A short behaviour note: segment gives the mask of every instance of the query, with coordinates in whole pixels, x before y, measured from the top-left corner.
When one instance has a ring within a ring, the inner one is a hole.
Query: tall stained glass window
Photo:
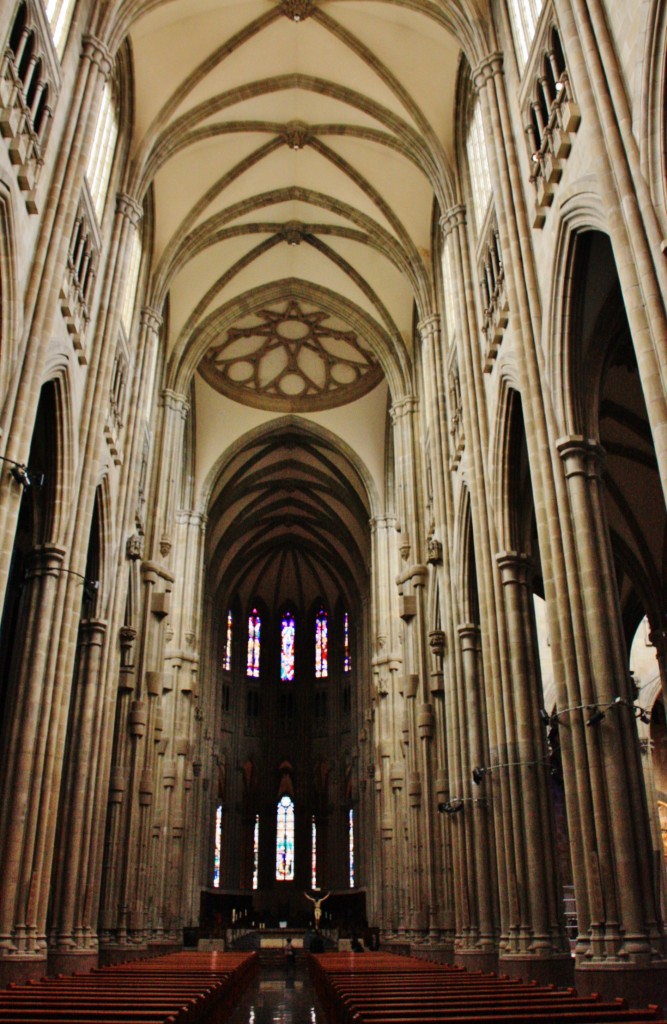
[[[317,829],[315,816],[313,816],[311,826],[311,888],[316,889],[317,887]]]
[[[354,889],[355,881],[354,843],[354,811],[350,807],[348,821],[348,839],[349,861],[349,886]]]
[[[476,101],[473,109],[466,140],[466,147],[470,177],[475,227],[478,234],[484,220],[492,195],[492,188],[480,102]]]
[[[508,6],[514,34],[519,65],[521,71],[527,62],[531,44],[534,37],[539,16],[543,6],[543,0],[509,0]]]
[[[280,677],[283,681],[294,681],[294,669],[295,661],[294,657],[295,647],[295,622],[292,613],[288,611],[284,614],[281,624],[281,654]]]
[[[260,658],[260,645],[261,619],[257,609],[254,608],[248,620],[248,641],[247,664],[247,675],[254,678],[259,678]]]
[[[107,82],[104,87],[96,130],[89,158],[86,174],[92,200],[98,220],[102,219],[118,134],[118,115],[112,82]]]
[[[276,880],[281,881],[289,881],[294,879],[294,803],[289,796],[284,795],[279,802],[277,808],[276,864]]]
[[[213,877],[213,886],[217,888],[220,887],[221,848],[222,820],[222,804],[218,804],[216,809],[215,824],[214,856]]]
[[[349,673],[351,670],[351,659],[349,635],[349,617],[348,612],[344,612],[344,664],[343,662],[344,672]]]
[[[259,814],[256,813],[253,834],[253,869],[252,886],[253,890],[258,890],[258,884],[259,852]]]
[[[328,622],[327,613],[321,609],[317,616],[315,626],[315,674],[316,678],[326,678],[328,675]]]
[[[229,609],[227,617],[226,636],[225,651],[223,663],[224,670],[231,671],[232,655],[233,623],[232,611]]]

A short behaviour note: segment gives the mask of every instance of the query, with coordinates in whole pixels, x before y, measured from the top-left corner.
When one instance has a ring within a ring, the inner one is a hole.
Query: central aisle
[[[326,1017],[317,998],[314,987],[304,967],[299,965],[296,969],[280,969],[263,966],[245,991],[241,999],[227,1020],[227,1024],[326,1024]]]

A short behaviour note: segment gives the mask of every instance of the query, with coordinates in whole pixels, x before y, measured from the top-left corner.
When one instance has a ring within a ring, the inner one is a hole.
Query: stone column
[[[48,349],[43,339],[53,336],[53,319],[60,316],[59,294],[67,264],[68,252],[82,184],[95,133],[103,88],[113,65],[113,58],[103,41],[89,35],[84,38],[81,61],[70,104],[69,114],[41,223],[41,230],[25,298],[25,344],[22,360],[22,374],[17,378],[16,393],[10,396],[5,406],[7,417],[5,435],[8,439],[7,456],[22,462],[29,446],[31,431],[43,376],[42,364]],[[2,521],[3,534],[7,527]]]
[[[440,316],[433,315],[423,319],[418,325],[421,341],[425,428],[429,439],[430,465],[433,506],[430,511],[432,517],[427,542],[427,558],[429,566],[429,585],[438,597],[425,598],[425,607],[437,607],[440,617],[438,622],[427,622],[430,650],[434,660],[429,659],[428,697],[423,710],[432,707],[434,726],[427,767],[433,809],[444,801],[442,795],[447,789],[446,771],[443,661],[448,634],[441,627],[444,620],[451,641],[452,616],[443,563],[446,558],[449,569],[449,552],[444,556],[443,539],[449,539],[446,506],[445,462],[448,450],[446,424],[445,377],[443,365]],[[432,822],[433,838],[433,866],[434,884],[437,891],[436,904],[439,909],[438,935],[431,934],[431,940],[446,941],[442,959],[448,959],[453,947],[453,893],[451,884],[451,852],[449,848],[449,833],[441,819],[434,817]]]
[[[575,70],[578,99],[596,162],[596,177],[607,219],[634,347],[664,493],[667,500],[667,271],[662,250],[663,232],[651,196],[633,126],[633,117],[628,100],[628,88],[609,29],[608,17],[600,0],[559,0],[556,4],[568,57]]]
[[[52,895],[52,937],[50,941],[49,970],[54,973],[67,972],[97,965],[97,945],[96,922],[90,919],[88,863],[91,848],[98,746],[95,741],[99,734],[98,695],[101,663],[107,623],[91,620],[81,624],[72,708],[69,718],[68,743],[58,823],[59,837]]]
[[[572,860],[586,867],[575,879],[580,940],[576,966],[584,987],[595,982],[607,987],[603,969],[627,964],[638,979],[638,970],[655,964],[657,951],[663,950],[656,896],[657,889],[634,714],[613,563],[604,509],[600,471],[602,451],[598,445],[578,435],[559,439],[557,446],[565,467],[578,564],[570,568],[581,596],[573,626],[578,641],[579,705],[559,712],[561,732],[570,731],[577,779],[566,781],[568,802],[576,797],[587,812],[581,814],[582,832],[570,836],[575,847],[581,847],[580,855]],[[597,709],[605,718],[588,727],[586,723]],[[625,988],[624,979],[617,974],[619,983]]]
[[[47,737],[58,711],[53,686],[44,686],[50,650],[50,622],[53,617],[66,551],[56,546],[43,546],[34,550],[26,576],[20,625],[21,636],[25,639],[22,661],[17,667],[7,708],[8,720],[4,769],[5,781],[0,809],[0,984],[42,975],[45,967],[45,921],[38,918],[39,893],[44,881],[35,869],[33,857],[41,830],[48,826],[41,813],[44,794],[53,783],[54,766],[45,759]],[[55,786],[59,785],[60,775],[56,769]]]
[[[505,684],[505,741],[502,755],[508,766],[492,772],[491,783],[506,779],[510,790],[512,849],[507,851],[517,882],[517,898],[509,913],[518,915],[509,928],[510,946],[501,956],[502,968],[510,973],[527,972],[536,981],[540,972],[544,979],[560,977],[564,982],[571,980],[571,961],[561,910],[561,895],[557,887],[552,813],[548,781],[547,748],[539,715],[542,699],[539,666],[534,645],[532,594],[529,584],[531,567],[529,558],[517,552],[504,552],[497,557],[503,583],[510,658],[510,675]]]
[[[480,627],[466,622],[458,627],[462,664],[461,679],[457,681],[456,701],[459,707],[458,724],[458,750],[450,753],[450,784],[452,790],[445,812],[455,839],[454,867],[457,935],[455,960],[472,970],[494,970],[498,960],[496,889],[493,822],[490,812],[490,802],[485,792],[478,792],[472,783],[472,768],[488,762],[488,738],[485,732],[485,700],[482,669]]]

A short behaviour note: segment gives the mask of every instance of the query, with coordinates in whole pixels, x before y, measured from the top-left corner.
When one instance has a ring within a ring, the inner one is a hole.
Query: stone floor
[[[326,1018],[317,998],[314,988],[304,968],[298,967],[289,971],[263,967],[258,973],[227,1020],[226,1024],[326,1024]]]

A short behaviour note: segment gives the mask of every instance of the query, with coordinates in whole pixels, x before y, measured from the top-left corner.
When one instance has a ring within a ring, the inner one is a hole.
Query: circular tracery
[[[292,299],[268,306],[244,317],[227,330],[223,341],[210,347],[200,364],[200,373],[210,385],[227,396],[261,408],[287,411],[324,409],[343,404],[369,392],[381,380],[381,370],[368,344],[339,317],[312,304]]]

